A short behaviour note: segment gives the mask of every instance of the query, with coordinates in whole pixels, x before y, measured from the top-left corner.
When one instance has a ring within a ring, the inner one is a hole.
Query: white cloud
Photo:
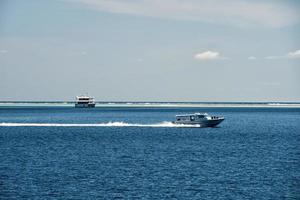
[[[259,82],[260,85],[267,86],[279,86],[282,84],[279,82]]]
[[[287,56],[289,58],[300,58],[300,50],[296,50],[296,51],[288,53]]]
[[[174,19],[185,20],[191,20],[212,23],[240,26],[258,25],[268,27],[282,27],[292,25],[298,23],[300,20],[300,13],[297,7],[289,5],[286,3],[278,1],[258,1],[236,0],[156,0],[67,0],[65,1],[79,2],[89,6],[90,8],[113,13],[118,13],[154,17]]]
[[[2,54],[9,52],[6,50],[0,50],[0,53],[4,53]]]
[[[266,59],[291,59],[300,58],[300,50],[295,50],[297,51],[287,53],[286,55],[276,56],[268,56],[264,58]]]
[[[265,57],[265,59],[276,59],[280,57],[278,56],[269,56]]]
[[[86,51],[83,51],[79,53],[84,56],[88,54],[87,53]]]
[[[141,58],[137,58],[136,61],[139,62],[143,62],[145,60]]]
[[[250,56],[249,55],[248,60],[255,60],[258,59],[254,56]]]
[[[220,56],[220,53],[215,51],[208,51],[200,53],[199,53],[195,55],[194,56],[195,59],[200,60],[213,60],[222,59],[226,59],[226,57],[224,57]]]

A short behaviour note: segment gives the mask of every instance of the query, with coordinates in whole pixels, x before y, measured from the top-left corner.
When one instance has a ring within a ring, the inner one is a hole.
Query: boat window
[[[204,118],[204,115],[198,115],[199,118]]]

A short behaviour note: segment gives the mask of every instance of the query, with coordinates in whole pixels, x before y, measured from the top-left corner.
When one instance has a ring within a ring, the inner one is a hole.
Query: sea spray
[[[159,127],[167,127],[171,128],[188,127],[192,128],[193,127],[200,127],[200,125],[193,125],[179,124],[175,124],[171,122],[164,122],[153,124],[138,124],[134,123],[118,122],[113,122],[94,124],[75,124],[67,123],[69,124],[63,123],[12,123],[2,122],[4,123],[0,123],[0,126],[5,127]]]

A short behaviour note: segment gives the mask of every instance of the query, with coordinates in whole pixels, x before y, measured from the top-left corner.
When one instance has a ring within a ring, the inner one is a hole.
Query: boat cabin
[[[180,115],[176,115],[176,121],[178,122],[183,121],[181,122],[192,121],[200,121],[207,117],[209,115],[206,113],[196,113],[194,114],[190,114]]]

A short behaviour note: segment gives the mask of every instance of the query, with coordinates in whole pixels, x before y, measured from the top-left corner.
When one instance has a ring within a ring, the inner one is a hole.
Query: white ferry
[[[96,105],[94,98],[90,97],[86,95],[82,95],[80,96],[76,96],[76,100],[75,105],[76,108],[88,108],[95,107],[95,103]]]
[[[211,116],[206,113],[195,113],[193,114],[188,114],[180,115],[176,115],[176,120],[172,123],[179,124],[196,125],[200,125],[200,127],[214,127],[221,123],[224,119],[224,117],[218,116]]]

